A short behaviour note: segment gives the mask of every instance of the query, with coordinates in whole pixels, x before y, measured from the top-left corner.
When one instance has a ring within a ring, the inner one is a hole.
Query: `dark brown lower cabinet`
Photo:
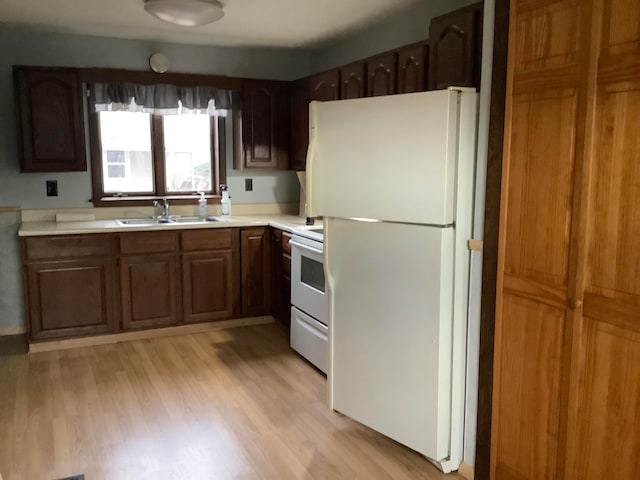
[[[289,241],[291,237],[289,233],[276,229],[272,229],[272,316],[288,327],[290,323],[291,293],[291,261]]]
[[[267,315],[271,312],[271,266],[269,232],[269,228],[253,228],[241,230],[241,261],[242,283],[242,317],[252,316]]]
[[[86,258],[77,260],[42,262],[26,265],[27,307],[30,326],[30,338],[34,340],[52,339],[61,337],[94,335],[114,331],[114,298],[115,261],[109,258]]]
[[[183,321],[187,323],[193,323],[229,319],[240,315],[239,241],[238,229],[205,229],[201,230],[188,230],[181,233],[182,267],[182,287]]]
[[[122,329],[129,330],[174,325],[178,323],[178,262],[175,254],[171,253],[128,256],[123,256],[120,264],[122,304]]]

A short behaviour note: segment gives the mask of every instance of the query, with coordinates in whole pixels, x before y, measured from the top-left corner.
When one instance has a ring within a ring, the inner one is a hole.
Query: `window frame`
[[[103,164],[99,114],[93,107],[93,101],[90,101],[88,107],[88,133],[91,161],[92,201],[95,206],[147,206],[154,200],[166,198],[175,204],[192,204],[198,197],[197,191],[189,192],[172,192],[166,190],[166,170],[163,123],[162,116],[150,114],[150,126],[152,157],[152,167],[154,192],[129,192],[121,194],[108,193],[104,191],[104,185]],[[226,143],[225,118],[211,116],[210,121],[211,157],[212,165],[212,189],[204,193],[208,201],[221,199],[220,185],[226,183]],[[90,91],[93,85],[88,85]]]

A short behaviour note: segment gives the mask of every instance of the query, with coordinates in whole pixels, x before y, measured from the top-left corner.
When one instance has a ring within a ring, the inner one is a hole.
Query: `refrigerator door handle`
[[[316,106],[317,102],[310,102],[309,107],[310,124],[309,131],[309,145],[307,153],[306,166],[306,194],[307,206],[306,217],[313,217],[322,216],[317,211],[318,207],[314,198],[314,181],[315,175],[314,171],[315,159],[318,148],[318,142],[316,132]]]

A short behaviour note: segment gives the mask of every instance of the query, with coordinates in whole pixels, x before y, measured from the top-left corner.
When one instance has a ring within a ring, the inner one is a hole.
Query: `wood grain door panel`
[[[229,319],[233,317],[234,299],[236,282],[235,277],[233,251],[206,252],[185,254],[182,257],[183,297],[184,322],[189,323]]]
[[[581,480],[622,479],[632,479],[640,470],[640,430],[638,423],[640,416],[640,345],[640,323],[634,331],[626,328],[621,328],[586,317],[587,323],[584,382],[579,429],[578,476]]]
[[[515,276],[521,276],[547,285],[566,286],[568,265],[574,160],[576,102],[576,92],[572,88],[559,91],[516,95],[513,100],[512,128],[517,132],[527,132],[513,136],[508,154],[517,159],[510,165],[508,195],[509,214],[506,226],[506,250],[505,273]],[[562,129],[563,135],[556,135]],[[556,138],[552,143],[548,138]]]
[[[340,70],[341,85],[340,90],[340,99],[347,99],[362,98],[366,96],[366,64],[363,62],[358,62],[342,67]]]
[[[427,86],[426,81],[426,64],[428,47],[425,43],[421,43],[402,48],[398,51],[397,90],[398,94],[418,92],[426,90]]]
[[[315,101],[331,101],[340,99],[340,71],[335,69],[312,76],[310,80],[310,100]]]
[[[482,22],[482,3],[472,5],[432,19],[429,28],[429,73],[428,77],[430,89],[442,89],[451,86],[479,86],[481,30]]]
[[[122,315],[123,329],[128,330],[178,324],[178,295],[177,286],[178,274],[176,257],[172,254],[153,254],[155,255],[131,256],[123,257],[121,261]]]
[[[506,319],[497,335],[509,341],[504,343],[500,351],[501,377],[509,380],[501,381],[497,395],[498,403],[494,433],[497,437],[497,478],[554,479],[557,457],[560,403],[560,388],[562,376],[562,351],[565,327],[565,311],[512,295],[504,295],[502,317]],[[527,472],[520,477],[514,472]]]
[[[22,154],[21,171],[26,172],[45,172],[86,171],[86,157],[82,107],[83,95],[78,72],[68,69],[17,67],[15,71],[16,93],[21,139]]]
[[[270,242],[267,228],[257,228],[255,229],[242,229],[241,235],[242,306],[242,316],[250,316],[264,315],[270,313],[271,301]]]
[[[366,65],[367,77],[367,97],[390,95],[395,94],[397,89],[396,85],[397,73],[397,54],[393,52],[377,56],[367,61]]]
[[[640,81],[610,84],[600,90],[597,114],[597,130],[592,187],[593,193],[590,211],[592,222],[587,292],[630,302],[636,302],[640,312],[640,248],[638,248],[640,236],[640,212],[638,200],[640,193],[640,134]]]
[[[114,328],[114,311],[115,307],[114,286],[114,261],[108,258],[101,258],[56,262],[45,262],[29,264],[26,268],[27,275],[28,305],[30,320],[30,337],[36,340],[75,336],[93,335],[112,332]]]

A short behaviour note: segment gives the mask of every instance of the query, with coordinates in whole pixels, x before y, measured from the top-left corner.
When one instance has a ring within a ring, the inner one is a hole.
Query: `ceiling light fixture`
[[[223,5],[216,0],[145,0],[144,8],[151,15],[165,22],[181,26],[192,27],[205,25],[216,21],[220,19],[224,16]]]

